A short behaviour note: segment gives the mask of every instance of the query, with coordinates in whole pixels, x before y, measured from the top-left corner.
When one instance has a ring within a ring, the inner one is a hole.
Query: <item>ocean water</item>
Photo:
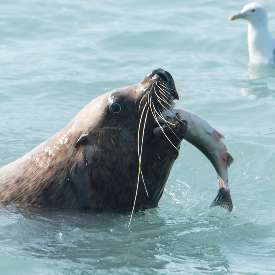
[[[61,0],[15,0],[0,2],[0,165],[4,165],[25,153],[61,128],[90,100],[108,90],[138,82],[149,72],[160,67],[172,72],[181,98],[177,106],[191,110],[208,121],[225,135],[225,141],[235,160],[229,172],[231,192],[235,207],[231,215],[222,209],[208,207],[217,192],[216,174],[204,156],[189,144],[183,142],[180,155],[171,172],[166,189],[158,208],[135,214],[130,229],[127,227],[130,215],[108,214],[94,214],[78,211],[46,211],[31,209],[25,210],[12,207],[0,208],[0,274],[217,274],[275,274],[275,67],[249,67],[246,44],[246,26],[244,22],[228,22],[228,16],[240,10],[245,1],[198,0],[194,1],[147,1],[81,0],[77,1]],[[275,2],[270,0],[265,2],[270,10],[270,29],[275,31]]]

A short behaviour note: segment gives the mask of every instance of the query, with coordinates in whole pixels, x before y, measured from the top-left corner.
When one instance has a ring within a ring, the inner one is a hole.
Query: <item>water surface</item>
[[[0,2],[0,34],[0,164],[4,165],[25,153],[61,128],[90,100],[108,90],[138,82],[149,72],[160,66],[170,71],[174,77],[181,98],[177,106],[189,109],[206,119],[226,136],[226,143],[235,159],[230,172],[231,191],[235,206],[233,213],[229,214],[221,209],[208,209],[217,192],[216,175],[208,161],[191,145],[184,143],[179,158],[173,168],[158,208],[135,214],[130,231],[127,226],[129,219],[128,215],[93,214],[79,211],[39,211],[32,209],[25,210],[9,207],[0,209],[0,274],[246,274],[275,274],[275,209],[274,205],[275,183],[275,68],[251,68],[247,67],[246,28],[244,22],[229,23],[228,16],[239,10],[244,2],[206,0],[190,1],[118,1],[16,0]],[[275,19],[275,4],[270,0],[267,3]],[[275,21],[271,20],[271,29],[275,30]]]

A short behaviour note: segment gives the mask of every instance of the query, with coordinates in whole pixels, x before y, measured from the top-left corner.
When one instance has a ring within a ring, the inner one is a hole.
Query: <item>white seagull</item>
[[[275,64],[275,41],[272,37],[269,31],[268,26],[268,19],[267,14],[264,8],[260,3],[253,2],[244,6],[240,13],[234,15],[229,18],[231,21],[239,19],[245,19],[248,23],[248,42],[249,62],[252,64]]]

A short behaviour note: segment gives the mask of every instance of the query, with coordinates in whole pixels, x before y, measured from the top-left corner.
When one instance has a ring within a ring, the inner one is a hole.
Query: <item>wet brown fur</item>
[[[85,208],[100,211],[110,210],[131,211],[135,195],[138,167],[137,142],[137,133],[140,111],[140,106],[143,90],[149,89],[154,80],[147,77],[141,84],[113,91],[95,99],[82,110],[65,128],[21,158],[5,166],[0,169],[0,201],[4,204],[12,202],[22,205],[30,205],[38,207],[75,208]],[[135,210],[157,206],[159,200],[161,196],[171,168],[178,153],[167,140],[160,130],[156,135],[153,130],[159,127],[149,114],[145,132],[142,162],[142,170],[149,195],[148,197],[142,183],[139,187]],[[108,107],[110,96],[118,97],[125,106],[124,113],[117,115],[110,114]],[[180,140],[168,129],[167,134],[178,149],[186,129],[182,126],[177,130]],[[82,135],[85,135],[85,143],[77,145],[77,142]]]

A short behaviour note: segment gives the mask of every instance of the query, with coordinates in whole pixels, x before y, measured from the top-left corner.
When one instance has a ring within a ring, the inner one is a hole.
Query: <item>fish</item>
[[[198,149],[206,156],[213,166],[217,174],[218,182],[218,192],[210,207],[219,206],[226,209],[230,212],[233,210],[233,204],[230,192],[228,181],[228,169],[234,160],[223,141],[224,137],[220,132],[213,127],[206,121],[197,115],[189,111],[180,109],[173,110],[175,120],[185,121],[187,125],[187,129],[185,134],[184,139],[193,145]],[[171,117],[171,110],[169,110]]]

